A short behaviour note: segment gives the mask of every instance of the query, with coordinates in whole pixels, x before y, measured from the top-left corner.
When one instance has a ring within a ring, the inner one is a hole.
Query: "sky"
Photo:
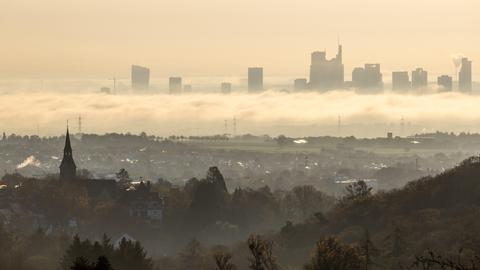
[[[247,66],[264,66],[266,76],[306,77],[308,69],[310,51],[326,49],[329,57],[334,57],[338,38],[344,46],[344,57],[347,79],[353,67],[373,62],[381,63],[383,72],[387,73],[393,70],[412,70],[417,67],[424,67],[433,74],[452,74],[454,70],[451,58],[452,54],[461,53],[472,59],[476,65],[479,61],[480,33],[480,0],[404,0],[400,1],[384,0],[295,0],[61,0],[0,0],[0,79],[95,78],[111,77],[128,78],[131,63],[151,67],[151,77],[186,76],[245,76]]]

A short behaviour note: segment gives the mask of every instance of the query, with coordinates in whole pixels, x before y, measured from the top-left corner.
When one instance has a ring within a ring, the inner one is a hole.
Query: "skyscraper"
[[[471,91],[472,89],[472,62],[466,58],[462,58],[462,63],[459,74],[459,90],[464,92]]]
[[[180,94],[182,91],[182,78],[180,77],[170,77],[169,80],[169,93],[172,94]]]
[[[412,71],[412,87],[413,89],[426,88],[428,84],[428,72],[422,69],[423,68],[418,68],[414,71]]]
[[[68,126],[67,128],[63,157],[60,166],[60,180],[65,181],[70,181],[75,180],[76,176],[76,165],[73,159],[73,153],[70,141],[69,132]]]
[[[228,82],[225,82],[221,83],[221,93],[226,94],[230,94],[232,89],[232,84]]]
[[[451,76],[446,75],[442,75],[437,78],[437,85],[439,86],[439,90],[442,91],[452,91],[453,87],[453,80]]]
[[[407,71],[399,71],[397,72],[392,72],[392,90],[407,90],[411,89],[411,83],[409,79],[409,75]]]
[[[311,89],[322,90],[326,90],[342,88],[344,85],[344,66],[342,62],[342,45],[338,45],[338,51],[336,57],[327,61],[326,56],[326,51],[316,51],[311,54],[311,61],[310,69],[309,88]]]
[[[380,64],[365,64],[364,67],[359,67],[355,68],[352,72],[352,86],[353,86],[359,89],[366,90],[383,90],[383,78],[382,74],[380,70]]]
[[[131,65],[131,79],[132,89],[139,90],[148,90],[149,87],[150,71],[148,68],[140,66],[135,65]]]
[[[303,78],[299,78],[294,80],[294,90],[297,91],[306,90],[307,88],[307,79]]]
[[[252,67],[248,68],[248,88],[249,92],[254,92],[263,90],[263,68],[261,67]]]

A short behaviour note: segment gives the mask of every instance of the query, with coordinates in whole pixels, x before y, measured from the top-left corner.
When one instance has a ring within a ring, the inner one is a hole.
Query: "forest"
[[[205,179],[192,179],[181,189],[165,183],[156,183],[154,187],[167,197],[165,223],[159,228],[152,228],[130,221],[115,210],[115,206],[93,206],[83,200],[80,192],[74,196],[55,182],[19,179],[27,190],[19,195],[25,204],[29,201],[52,218],[60,220],[70,215],[82,217],[87,233],[78,230],[78,236],[66,232],[48,233],[42,228],[32,232],[4,227],[0,230],[0,265],[5,269],[71,269],[77,263],[93,268],[107,261],[113,269],[232,269],[320,269],[428,269],[477,269],[477,257],[480,253],[479,237],[480,233],[480,158],[476,156],[464,161],[456,167],[436,176],[425,177],[408,183],[405,187],[394,190],[373,192],[365,182],[357,182],[347,186],[341,198],[333,198],[312,187],[300,186],[283,193],[273,192],[266,187],[258,190],[240,189],[228,192],[220,172],[215,168],[210,168]],[[138,241],[121,241],[115,248],[107,235],[115,231],[115,225],[141,231],[146,235]],[[121,260],[128,253],[138,265],[125,268]],[[106,235],[100,237],[93,232],[102,230]],[[169,248],[160,248],[162,239]]]

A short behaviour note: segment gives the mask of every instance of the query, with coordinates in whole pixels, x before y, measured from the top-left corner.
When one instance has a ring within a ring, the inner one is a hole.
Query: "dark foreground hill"
[[[409,183],[404,188],[387,192],[382,192],[372,195],[360,193],[341,200],[335,208],[326,214],[317,214],[299,224],[287,223],[278,234],[274,235],[274,240],[278,243],[277,254],[284,265],[298,266],[307,261],[316,241],[323,237],[334,236],[346,243],[361,245],[367,233],[377,251],[374,256],[377,263],[384,268],[398,268],[399,263],[407,263],[413,260],[415,255],[424,253],[427,249],[446,254],[454,254],[461,250],[465,254],[480,254],[480,157],[475,156],[465,160],[455,168],[436,176],[423,178]]]

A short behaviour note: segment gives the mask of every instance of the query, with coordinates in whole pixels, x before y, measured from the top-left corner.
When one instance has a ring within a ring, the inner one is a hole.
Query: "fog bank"
[[[215,94],[167,95],[105,95],[94,93],[71,94],[47,93],[8,93],[0,95],[0,131],[21,134],[57,135],[63,132],[68,119],[73,132],[78,130],[78,116],[82,115],[82,131],[88,133],[127,132],[138,133],[142,131],[160,136],[175,135],[204,135],[224,133],[233,133],[233,117],[237,121],[236,135],[244,133],[299,136],[338,135],[346,136],[369,137],[384,136],[388,130],[401,135],[430,131],[480,132],[480,97],[455,93],[430,94],[421,96],[388,94],[382,95],[359,95],[352,92],[334,91],[322,94],[316,93],[298,93],[292,94],[273,91],[266,92],[252,95],[244,94],[221,95]],[[340,115],[342,122],[338,129],[338,119]]]

